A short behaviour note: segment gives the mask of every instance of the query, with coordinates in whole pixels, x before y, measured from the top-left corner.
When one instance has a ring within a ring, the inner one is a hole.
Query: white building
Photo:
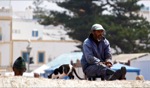
[[[28,57],[27,46],[30,44],[31,48],[30,57],[31,58],[33,58],[34,64],[30,64],[30,69],[28,70],[32,70],[48,62],[61,54],[69,52],[71,52],[79,50],[76,46],[81,43],[78,41],[72,40],[66,33],[61,25],[57,27],[50,26],[46,27],[43,26],[39,24],[36,21],[29,19],[31,17],[24,17],[25,19],[20,18],[21,15],[17,16],[12,13],[12,9],[3,7],[3,8],[0,9],[0,71],[8,71],[12,70],[12,66],[15,60],[20,56],[24,57],[26,61],[28,61]],[[29,39],[30,41],[30,43],[29,44]]]
[[[0,68],[2,71],[5,70],[4,71],[8,69],[1,69],[4,68],[8,67],[6,66],[10,66],[10,65],[12,61],[11,62],[12,52],[11,54],[12,48],[12,32],[11,34],[12,30],[11,31],[12,23],[12,19],[11,14],[12,10],[11,9],[7,9],[3,7],[1,7],[0,10]]]
[[[142,5],[143,3],[144,7],[140,10],[139,14],[143,16],[143,17],[147,19],[147,21],[149,21],[150,23],[150,0],[141,0],[137,3],[140,5]]]

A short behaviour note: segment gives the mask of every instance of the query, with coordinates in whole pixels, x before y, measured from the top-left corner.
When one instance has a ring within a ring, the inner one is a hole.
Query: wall
[[[150,65],[150,60],[140,61],[133,60],[135,61],[131,61],[131,66],[137,67],[141,69],[140,74],[141,75],[143,75],[145,80],[150,80],[150,74],[149,76],[150,72],[150,67],[149,69]]]
[[[10,44],[8,43],[0,43],[0,51],[1,55],[0,59],[1,57],[0,61],[1,59],[0,63],[1,61],[0,66],[4,67],[5,66],[9,66],[10,62],[9,58],[10,60]]]
[[[13,19],[12,24],[12,31],[13,29],[12,38],[14,40],[29,40],[27,39],[36,40],[40,38],[41,36],[42,38],[43,32],[44,27],[41,25],[39,25],[39,23],[33,20],[30,20],[26,19],[28,20],[18,19]],[[36,31],[34,30],[38,31],[38,37],[34,37],[32,36],[32,32],[33,30]]]
[[[3,70],[10,69],[6,67],[9,66],[10,66],[11,62],[10,59],[12,54],[11,53],[11,37],[12,39],[11,34],[12,22],[11,13],[11,9],[3,7],[1,8],[0,9],[0,30],[1,34],[0,47],[0,68],[5,69]]]
[[[34,63],[33,65],[30,65],[34,67],[37,66],[44,64],[50,61],[49,60],[51,57],[51,60],[60,55],[64,53],[68,53],[74,51],[74,50],[78,50],[78,48],[74,47],[79,44],[72,41],[68,42],[70,41],[31,41],[32,50],[31,51],[30,56],[33,57]],[[28,44],[28,42],[26,41],[14,41],[13,44],[13,61],[12,59],[13,63],[16,59],[18,57],[21,55],[21,52],[26,51],[27,51],[26,48]],[[37,55],[39,51],[44,51],[45,53],[45,62],[40,64],[37,59],[38,59],[38,55]]]
[[[0,24],[2,36],[2,41],[5,42],[9,42],[11,37],[10,36],[10,28],[11,22],[6,20],[0,20]]]

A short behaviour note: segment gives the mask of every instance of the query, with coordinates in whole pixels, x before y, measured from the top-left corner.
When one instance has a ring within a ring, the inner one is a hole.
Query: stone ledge
[[[94,88],[101,87],[105,87],[105,88],[109,87],[114,88],[114,87],[121,88],[133,88],[137,87],[146,88],[150,88],[150,81],[142,81],[132,80],[128,81],[126,80],[118,81],[120,80],[112,81],[96,81],[80,80],[67,80],[55,79],[55,80],[43,78],[38,78],[24,77],[20,77],[22,76],[18,77],[12,76],[8,77],[4,76],[0,76],[0,88],[2,87],[3,88],[9,87],[12,88],[22,88],[33,87],[31,88],[38,87],[57,87],[55,88],[62,87],[71,87],[71,88],[75,87],[80,88],[78,87],[82,88],[82,87],[86,88],[89,87],[87,88],[96,87]]]

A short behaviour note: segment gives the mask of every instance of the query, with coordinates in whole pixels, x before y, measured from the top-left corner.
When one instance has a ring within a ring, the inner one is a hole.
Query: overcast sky
[[[12,0],[11,3],[12,7],[14,11],[20,11],[25,10],[25,8],[29,6],[34,6],[32,5],[33,1],[31,0]]]

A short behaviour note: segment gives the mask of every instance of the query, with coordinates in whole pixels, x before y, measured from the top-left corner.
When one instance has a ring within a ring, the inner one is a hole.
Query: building
[[[11,31],[12,27],[12,19],[11,14],[12,10],[8,8],[1,7],[0,10],[0,69],[5,71],[6,70],[8,69],[9,70],[9,68],[6,67],[10,67],[11,62],[12,63],[11,59],[12,55],[11,50],[12,52],[12,29]],[[3,68],[7,68],[7,69],[1,69]]]
[[[80,42],[75,40],[72,40],[66,33],[61,25],[60,25],[57,27],[52,26],[48,26],[46,27],[41,25],[30,17],[30,15],[27,15],[27,17],[22,18],[21,14],[17,15],[13,14],[13,10],[11,8],[7,8],[3,7],[1,8],[0,9],[0,71],[4,72],[13,70],[12,69],[12,66],[15,60],[20,56],[24,57],[27,63],[27,67],[28,71],[30,71],[50,61],[61,54],[80,50],[76,46],[80,44]],[[29,58],[34,62],[33,64],[29,64],[30,59]],[[23,12],[25,13],[29,12],[30,13],[28,10],[27,12]]]
[[[147,19],[147,21],[149,21],[150,23],[150,1],[148,0],[141,0],[137,3],[140,5],[144,5],[142,9],[141,7],[141,10],[137,13]]]

